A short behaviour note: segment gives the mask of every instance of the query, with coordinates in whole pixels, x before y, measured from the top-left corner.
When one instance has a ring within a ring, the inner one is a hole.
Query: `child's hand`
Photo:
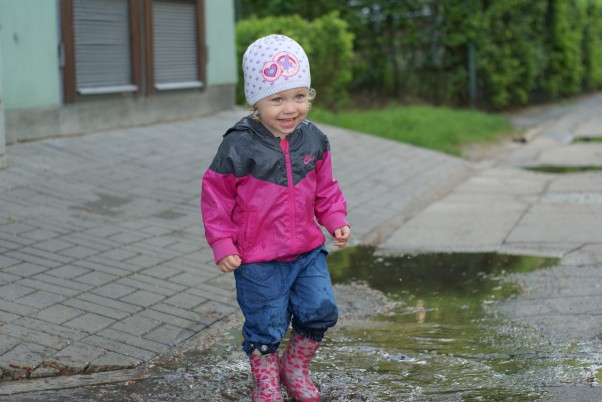
[[[223,259],[219,261],[218,266],[221,271],[225,273],[231,272],[235,270],[241,265],[242,261],[239,255],[230,255],[223,258]]]
[[[335,239],[334,245],[340,249],[342,249],[346,246],[350,236],[350,227],[348,226],[344,226],[340,228],[339,228],[334,231],[334,236],[336,240]]]

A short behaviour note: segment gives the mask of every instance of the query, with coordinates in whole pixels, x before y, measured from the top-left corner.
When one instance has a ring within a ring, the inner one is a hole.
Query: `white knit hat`
[[[247,49],[243,57],[242,64],[244,75],[244,89],[247,103],[252,106],[261,99],[282,91],[294,88],[305,87],[309,89],[311,84],[310,69],[308,58],[302,47],[295,40],[283,35],[270,35],[254,41]]]

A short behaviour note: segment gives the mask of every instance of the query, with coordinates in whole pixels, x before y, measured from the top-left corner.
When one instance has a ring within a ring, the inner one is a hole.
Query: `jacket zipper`
[[[291,160],[289,150],[289,143],[286,138],[280,140],[280,145],[285,157],[288,189],[288,210],[290,222],[289,235],[290,233],[289,254],[292,255],[297,248],[296,245],[296,212],[294,200],[294,187]]]

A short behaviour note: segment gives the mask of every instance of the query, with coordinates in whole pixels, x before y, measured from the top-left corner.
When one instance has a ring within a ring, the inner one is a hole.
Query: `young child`
[[[253,110],[251,116],[242,119],[227,131],[212,163],[203,177],[201,203],[206,238],[213,251],[216,263],[222,272],[234,272],[238,303],[245,317],[242,347],[249,357],[254,380],[253,401],[281,401],[280,380],[284,384],[289,394],[299,401],[319,401],[320,395],[309,377],[308,367],[327,330],[337,323],[338,311],[326,262],[325,238],[316,221],[325,227],[335,239],[334,245],[343,249],[349,239],[350,229],[346,219],[346,203],[337,183],[332,176],[330,149],[327,137],[314,125],[305,119],[315,92],[310,87],[310,66],[303,48],[291,38],[281,35],[270,35],[259,39],[249,46],[243,57],[245,98]],[[277,349],[292,320],[292,330],[288,347],[279,359]]]

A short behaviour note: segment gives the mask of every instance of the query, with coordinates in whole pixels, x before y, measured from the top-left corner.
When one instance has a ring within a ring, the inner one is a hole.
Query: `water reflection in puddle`
[[[558,380],[558,376],[570,368],[561,362],[564,354],[555,352],[557,360],[534,339],[520,333],[520,329],[505,325],[492,314],[487,314],[487,306],[503,298],[513,295],[517,290],[514,284],[504,279],[510,273],[525,272],[555,264],[557,260],[548,258],[487,254],[437,254],[396,257],[374,257],[372,249],[359,247],[343,253],[334,254],[329,261],[334,283],[360,279],[401,304],[390,313],[378,316],[374,326],[344,329],[341,339],[333,339],[334,349],[331,356],[324,356],[330,352],[327,347],[321,358],[337,360],[341,373],[361,371],[370,391],[370,400],[535,400],[542,395],[540,385]]]
[[[328,335],[311,366],[313,376],[322,392],[324,401],[530,401],[545,400],[545,388],[575,381],[584,371],[574,345],[560,347],[521,327],[510,324],[494,313],[495,302],[514,295],[518,288],[508,280],[510,274],[541,269],[558,263],[557,259],[493,254],[439,254],[393,257],[375,256],[373,247],[355,247],[329,255],[329,264],[341,311],[341,321]],[[212,348],[206,343],[146,369],[157,378],[87,389],[59,392],[60,400],[145,401],[249,401],[251,383],[247,359],[240,350],[240,323],[235,319],[227,329],[222,328],[212,335]],[[18,401],[54,400],[42,393]],[[601,374],[594,367],[592,377],[600,381]]]
[[[595,165],[575,166],[553,165],[543,165],[541,166],[533,166],[525,167],[525,169],[536,172],[544,173],[561,174],[583,173],[588,172],[594,172],[602,170],[602,166]]]

